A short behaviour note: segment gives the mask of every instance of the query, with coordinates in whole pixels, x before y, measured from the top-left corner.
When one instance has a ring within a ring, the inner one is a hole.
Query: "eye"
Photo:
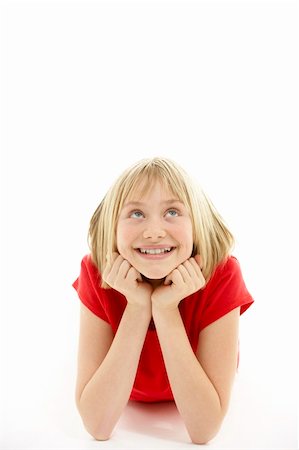
[[[165,213],[171,217],[177,217],[179,215],[177,210],[174,209],[170,209]]]
[[[132,211],[130,214],[130,218],[139,218],[144,217],[144,214],[140,211]]]

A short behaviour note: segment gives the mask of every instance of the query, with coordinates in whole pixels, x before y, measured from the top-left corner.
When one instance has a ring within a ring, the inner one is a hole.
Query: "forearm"
[[[196,443],[204,443],[211,439],[217,432],[221,424],[223,417],[223,413],[219,397],[216,390],[201,366],[193,351],[187,336],[178,308],[168,311],[161,311],[153,309],[153,315],[158,335],[168,376],[175,401],[192,441]]]
[[[145,311],[128,304],[124,312],[116,334],[109,350],[105,358],[100,366],[85,387],[81,395],[78,406],[82,419],[87,430],[97,439],[101,440],[108,439],[123,410],[127,403],[132,389],[142,348],[148,327],[151,315]]]

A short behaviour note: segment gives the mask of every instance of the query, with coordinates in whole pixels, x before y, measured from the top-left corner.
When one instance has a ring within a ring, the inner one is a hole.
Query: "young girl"
[[[195,186],[184,170],[172,161],[164,158],[154,158],[140,161],[123,173],[110,189],[96,210],[91,220],[89,233],[91,253],[83,258],[79,277],[73,284],[81,300],[81,310],[76,403],[86,429],[97,440],[108,440],[128,401],[157,402],[174,400],[193,443],[203,444],[215,436],[228,409],[231,390],[238,363],[238,332],[239,316],[254,302],[246,288],[237,259],[230,254],[234,239],[217,211],[199,187]]]

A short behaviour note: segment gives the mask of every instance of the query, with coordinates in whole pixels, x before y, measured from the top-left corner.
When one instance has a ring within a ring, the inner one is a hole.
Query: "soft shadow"
[[[117,427],[132,431],[137,434],[150,435],[161,439],[186,443],[190,442],[190,439],[186,430],[183,422],[174,402],[144,403],[129,401],[129,402]]]

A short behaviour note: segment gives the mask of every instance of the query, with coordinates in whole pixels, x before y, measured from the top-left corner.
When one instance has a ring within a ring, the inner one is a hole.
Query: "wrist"
[[[152,310],[151,305],[143,305],[135,303],[129,303],[128,301],[126,308],[127,314],[128,314],[139,319],[142,319],[150,321],[152,316]]]
[[[152,304],[152,312],[153,318],[163,316],[168,317],[175,316],[178,314],[180,314],[179,311],[178,305],[168,305]]]

